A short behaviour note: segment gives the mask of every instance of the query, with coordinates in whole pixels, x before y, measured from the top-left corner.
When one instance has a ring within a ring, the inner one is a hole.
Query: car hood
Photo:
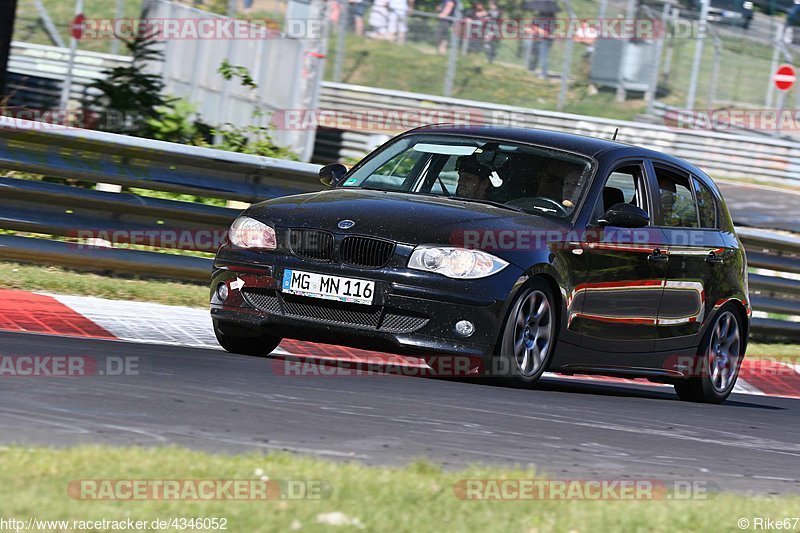
[[[324,191],[278,198],[253,205],[247,211],[247,215],[278,227],[315,228],[333,232],[378,237],[409,244],[453,244],[458,243],[463,231],[524,230],[530,231],[564,229],[569,227],[567,223],[547,217],[517,212],[499,207],[488,205],[413,194],[357,189],[332,189]],[[355,224],[350,229],[338,229],[337,224],[343,220],[352,220]]]

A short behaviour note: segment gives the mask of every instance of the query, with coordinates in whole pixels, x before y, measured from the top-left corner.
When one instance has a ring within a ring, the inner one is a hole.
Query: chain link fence
[[[507,83],[529,76],[552,82],[536,96],[541,101],[563,99],[567,84],[572,80],[574,64],[587,57],[585,49],[576,49],[573,41],[543,37],[536,32],[534,11],[522,17],[523,12],[505,13],[493,2],[476,2],[466,5],[445,0],[438,12],[409,9],[406,0],[375,0],[369,3],[364,0],[359,2],[339,1],[333,24],[333,38],[329,52],[329,67],[327,79],[338,82],[370,85],[389,89],[408,90],[446,96],[474,97],[480,90],[470,90],[503,77]],[[572,8],[562,2],[565,17],[575,16]]]

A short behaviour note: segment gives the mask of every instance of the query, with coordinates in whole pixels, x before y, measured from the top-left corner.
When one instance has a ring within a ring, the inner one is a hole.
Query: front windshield
[[[457,200],[499,204],[525,212],[564,218],[572,214],[586,188],[592,172],[592,164],[588,158],[545,148],[488,139],[421,134],[404,137],[390,144],[352,173],[341,186],[447,197]]]

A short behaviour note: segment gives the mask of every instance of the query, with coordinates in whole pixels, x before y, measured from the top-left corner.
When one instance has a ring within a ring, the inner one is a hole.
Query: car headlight
[[[419,246],[413,252],[409,260],[408,267],[412,269],[438,273],[451,278],[462,279],[473,279],[486,277],[495,274],[507,266],[507,262],[483,251],[452,247]]]
[[[242,248],[249,248],[273,250],[277,247],[276,235],[273,228],[261,222],[246,216],[239,216],[233,223],[229,232],[229,238],[231,243],[235,246]]]

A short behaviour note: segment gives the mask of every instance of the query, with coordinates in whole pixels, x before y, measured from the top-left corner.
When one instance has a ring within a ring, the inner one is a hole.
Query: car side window
[[[696,178],[692,179],[697,199],[701,228],[718,228],[718,218],[716,201],[712,192],[701,182]]]
[[[603,190],[593,213],[592,222],[596,223],[603,214],[614,205],[618,203],[627,203],[638,207],[649,213],[645,192],[642,168],[638,165],[627,165],[616,169],[611,172],[604,185]]]
[[[699,228],[698,213],[697,205],[689,182],[689,178],[675,171],[654,165],[655,172],[659,185],[661,208],[664,226],[672,227]]]

